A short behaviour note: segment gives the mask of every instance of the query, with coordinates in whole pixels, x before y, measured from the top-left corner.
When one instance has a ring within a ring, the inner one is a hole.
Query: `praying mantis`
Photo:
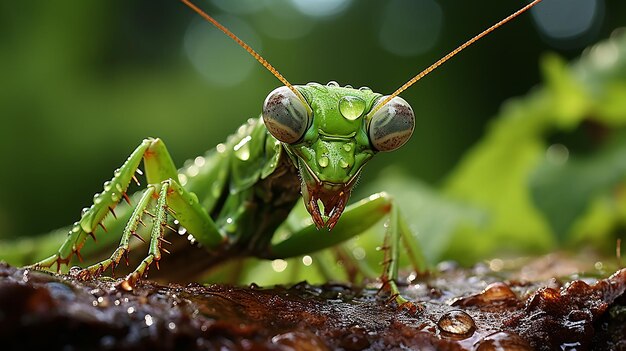
[[[118,246],[107,259],[82,269],[78,274],[82,278],[97,277],[105,271],[118,265],[128,252],[131,237],[136,236],[144,240],[137,232],[145,224],[149,229],[148,253],[135,269],[119,282],[120,288],[129,289],[144,276],[151,265],[167,264],[168,259],[161,255],[167,251],[169,227],[183,227],[205,249],[209,264],[246,256],[268,259],[295,257],[337,245],[359,234],[386,217],[389,221],[381,281],[391,300],[400,305],[411,304],[399,292],[396,282],[401,241],[409,252],[416,269],[420,269],[419,246],[394,200],[384,192],[372,195],[347,207],[352,190],[366,163],[379,153],[392,152],[408,141],[415,127],[415,115],[411,107],[399,94],[462,50],[541,1],[535,0],[460,46],[420,73],[389,95],[378,94],[367,88],[355,89],[333,83],[323,84],[292,85],[254,50],[189,1],[181,1],[232,38],[280,80],[284,85],[271,92],[265,100],[261,117],[249,120],[224,142],[207,153],[193,173],[188,167],[178,171],[163,141],[157,138],[145,139],[106,183],[102,192],[94,197],[93,205],[85,209],[58,250],[48,257],[30,266],[37,269],[45,269],[69,263],[74,255],[79,256],[82,248],[107,216],[116,216],[125,226]],[[280,242],[272,242],[276,228],[283,223],[301,197],[312,220],[299,228],[292,228],[292,234]],[[127,195],[128,189],[142,161],[147,185],[136,197]],[[124,213],[115,207],[122,201],[127,201],[132,209]]]

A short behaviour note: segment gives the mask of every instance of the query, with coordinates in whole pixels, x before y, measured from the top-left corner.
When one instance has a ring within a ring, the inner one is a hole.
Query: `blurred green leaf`
[[[391,194],[400,208],[402,213],[406,218],[412,231],[422,246],[425,256],[430,264],[436,264],[451,245],[456,232],[462,227],[471,227],[481,231],[487,221],[486,213],[473,206],[451,198],[443,194],[426,184],[404,174],[398,168],[389,168],[384,171],[373,184],[365,188],[365,193],[373,193],[382,189]]]
[[[462,236],[473,238],[483,236],[498,238],[517,249],[531,252],[544,251],[580,232],[582,226],[572,227],[575,222],[582,221],[598,196],[622,182],[626,171],[626,146],[622,136],[609,145],[600,147],[610,135],[626,123],[626,73],[626,35],[616,35],[610,39],[589,49],[581,59],[569,65],[555,55],[547,55],[541,62],[546,83],[525,96],[506,103],[498,117],[492,123],[487,134],[466,155],[444,184],[444,191],[450,196],[484,208],[492,219],[484,232],[478,233],[472,228],[466,228]],[[596,133],[596,142],[584,157],[578,149],[568,149],[568,143],[559,146],[571,155],[570,160],[560,166],[550,160],[551,137],[567,135],[580,128],[585,134]],[[594,215],[584,222],[584,227],[590,239],[600,232],[606,232],[607,222],[598,219],[615,218],[612,214],[602,214],[597,211],[615,211],[604,206],[594,206]],[[450,252],[451,257],[461,256],[462,250],[451,247]],[[484,254],[492,254],[486,247]]]
[[[602,149],[587,157],[572,157],[563,164],[556,164],[548,159],[539,164],[530,179],[530,189],[532,193],[534,202],[539,210],[544,214],[560,241],[565,241],[572,225],[589,208],[592,201],[597,197],[616,187],[616,185],[626,179],[626,135],[622,134],[617,139]]]

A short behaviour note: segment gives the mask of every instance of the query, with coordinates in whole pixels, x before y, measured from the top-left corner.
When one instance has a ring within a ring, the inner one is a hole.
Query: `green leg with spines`
[[[80,272],[78,276],[84,279],[99,275],[111,266],[115,268],[119,263],[124,254],[128,253],[129,247],[130,237],[134,235],[140,238],[136,233],[138,226],[142,221],[142,217],[152,199],[152,197],[156,190],[155,187],[150,185],[144,192],[141,198],[135,208],[124,230],[118,247],[110,257],[109,259],[103,261],[90,266]]]
[[[421,255],[421,248],[413,237],[405,220],[401,215],[397,205],[387,193],[379,193],[350,206],[345,210],[341,218],[330,234],[321,236],[314,224],[305,227],[294,233],[288,238],[271,246],[267,258],[287,258],[307,254],[331,247],[359,234],[374,225],[386,216],[389,216],[389,224],[386,235],[385,258],[382,277],[382,289],[387,290],[392,298],[398,305],[413,311],[417,311],[418,307],[400,295],[396,282],[398,275],[400,237],[405,238],[404,242],[409,244],[410,259],[417,272],[423,272],[425,268],[425,261]]]
[[[43,268],[49,268],[56,264],[58,272],[62,264],[68,264],[75,253],[78,254],[85,242],[86,237],[89,235],[95,238],[95,231],[98,226],[107,215],[112,212],[121,199],[125,197],[129,185],[145,153],[149,148],[155,139],[145,139],[133,152],[121,167],[114,172],[113,178],[109,181],[105,182],[103,192],[95,195],[93,205],[83,213],[80,220],[74,224],[67,237],[64,242],[55,254],[30,266],[32,268],[38,269]]]
[[[89,267],[79,274],[92,276],[101,274],[105,267],[116,265],[127,250],[130,237],[134,233],[154,195],[158,193],[156,208],[153,215],[151,237],[148,256],[143,260],[134,272],[128,275],[121,287],[129,288],[140,278],[154,261],[160,260],[164,229],[167,225],[167,216],[168,212],[200,242],[209,249],[216,248],[227,240],[199,203],[195,195],[186,191],[178,182],[178,174],[173,162],[163,142],[159,139],[145,139],[124,164],[116,171],[111,181],[106,182],[103,193],[94,195],[94,205],[84,213],[56,254],[33,265],[34,268],[48,268],[56,263],[60,265],[69,262],[73,254],[78,252],[83,245],[87,235],[92,235],[105,216],[126,196],[126,190],[143,158],[148,187],[134,211],[124,231],[119,247],[110,258]]]

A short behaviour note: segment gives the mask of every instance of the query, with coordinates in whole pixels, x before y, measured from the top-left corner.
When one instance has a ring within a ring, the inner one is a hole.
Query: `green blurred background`
[[[78,220],[80,209],[90,204],[91,198],[145,136],[162,137],[178,165],[219,143],[249,117],[257,116],[265,96],[280,83],[240,48],[176,0],[148,0],[38,1],[0,3],[0,113],[3,122],[0,131],[0,181],[0,240],[46,232]],[[381,93],[390,93],[415,74],[475,34],[522,6],[525,1],[378,0],[198,0],[198,4],[256,49],[294,84],[335,80],[343,85],[368,86]],[[417,116],[417,128],[411,141],[399,151],[378,156],[364,172],[360,196],[377,179],[387,176],[386,167],[400,168],[398,172],[438,188],[465,153],[485,134],[486,126],[507,99],[523,95],[541,82],[540,57],[552,51],[567,60],[579,56],[585,47],[604,38],[626,22],[626,2],[617,0],[546,0],[531,14],[526,14],[485,38],[401,95],[412,104]]]

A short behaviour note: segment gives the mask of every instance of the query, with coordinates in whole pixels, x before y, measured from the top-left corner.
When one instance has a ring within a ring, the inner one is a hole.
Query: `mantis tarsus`
[[[269,259],[294,257],[336,245],[356,235],[385,217],[389,217],[382,282],[394,301],[400,305],[411,304],[399,294],[396,282],[401,238],[411,254],[415,268],[420,270],[419,248],[393,199],[383,192],[346,207],[353,185],[367,162],[379,152],[390,152],[402,146],[411,136],[415,123],[415,116],[409,104],[397,95],[471,44],[541,1],[536,0],[466,42],[414,77],[390,95],[384,96],[366,88],[342,87],[333,82],[323,85],[315,83],[293,86],[263,58],[228,30],[187,0],[181,0],[187,5],[238,43],[284,84],[270,93],[264,102],[262,117],[250,120],[224,142],[201,158],[201,165],[192,173],[187,169],[177,170],[163,142],[159,139],[145,139],[105,185],[103,192],[95,195],[93,206],[85,209],[57,253],[31,266],[37,268],[48,268],[68,264],[74,254],[78,255],[88,236],[96,237],[94,232],[108,214],[113,214],[126,223],[119,246],[108,259],[83,269],[78,275],[85,278],[98,276],[110,267],[114,268],[128,252],[130,238],[137,235],[138,227],[147,221],[150,228],[149,252],[135,270],[119,283],[122,288],[131,289],[153,263],[158,267],[162,251],[167,252],[167,234],[171,219],[184,228],[204,247],[215,262],[237,257],[252,256]],[[285,220],[301,195],[312,220],[310,224],[296,229],[283,241],[272,243],[272,238],[277,227]],[[114,211],[121,200],[131,201],[126,192],[143,159],[147,186],[132,202],[133,210],[125,214]],[[330,232],[318,231],[325,226]]]

